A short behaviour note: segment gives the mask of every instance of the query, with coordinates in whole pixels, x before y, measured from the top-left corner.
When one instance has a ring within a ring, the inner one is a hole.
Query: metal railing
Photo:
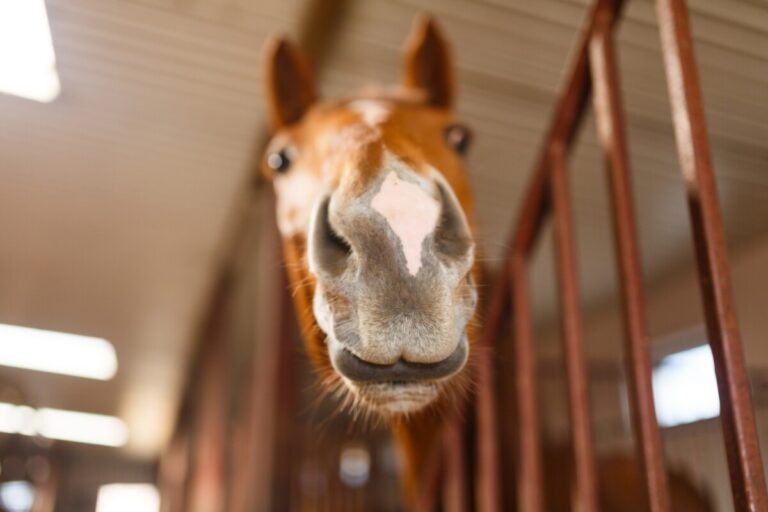
[[[493,347],[510,318],[514,336],[516,429],[513,453],[501,455],[495,431],[494,405],[493,366],[483,363],[478,379],[476,509],[485,512],[500,510],[499,456],[515,456],[515,485],[517,509],[522,512],[544,511],[542,460],[527,269],[532,250],[548,218],[553,222],[572,441],[575,470],[575,510],[586,512],[599,510],[587,377],[583,347],[583,334],[569,187],[568,157],[575,135],[586,114],[590,96],[595,110],[600,142],[607,161],[621,292],[632,415],[643,469],[648,508],[653,512],[670,511],[670,501],[659,430],[654,410],[644,296],[622,104],[614,41],[614,28],[624,1],[598,0],[593,5],[578,42],[567,81],[558,102],[512,234],[511,243],[488,304],[481,346]],[[734,309],[721,215],[717,195],[685,0],[657,0],[657,12],[680,166],[685,181],[705,317],[718,380],[724,438],[736,511],[768,511],[768,502],[750,392]]]
[[[621,12],[623,0],[596,0],[589,12],[518,215],[503,264],[489,298],[478,347],[477,384],[474,413],[466,424],[456,418],[446,426],[440,456],[435,458],[417,510],[435,510],[496,512],[502,510],[502,496],[514,495],[518,512],[545,511],[542,445],[528,271],[533,250],[548,220],[552,222],[558,279],[575,480],[574,509],[583,512],[598,511],[599,501],[577,269],[568,163],[574,140],[592,99],[601,145],[606,157],[622,303],[632,420],[643,470],[648,509],[652,512],[672,511],[660,433],[654,410],[644,294],[623,112],[613,31]],[[768,510],[768,503],[749,387],[734,309],[721,216],[719,209],[685,0],[657,0],[660,34],[681,169],[686,186],[704,310],[719,386],[721,414],[735,510],[761,512]],[[290,407],[289,401],[278,398],[277,392],[290,378],[288,299],[279,307],[280,321],[271,337],[277,342],[259,354],[243,397],[242,416],[236,442],[239,451],[227,462],[216,451],[226,447],[221,403],[209,397],[221,394],[224,358],[204,356],[216,347],[203,350],[198,363],[207,384],[189,387],[188,402],[206,402],[182,409],[181,426],[197,423],[197,432],[179,430],[161,468],[164,479],[165,510],[223,510],[226,493],[231,510],[261,510],[286,500],[269,495],[276,471],[270,446],[279,428],[274,417],[260,413]],[[202,337],[213,345],[221,337],[234,265],[228,266],[213,301]],[[511,331],[514,365],[503,370],[513,374],[513,397],[497,389],[492,349],[499,350],[503,332]],[[497,415],[498,406],[514,404],[514,429],[503,429]],[[514,461],[514,482],[502,482],[501,460]],[[237,477],[226,483],[224,465]],[[282,294],[287,290],[283,282],[276,285]],[[209,501],[217,501],[217,508],[206,508]],[[197,422],[190,418],[198,407]]]

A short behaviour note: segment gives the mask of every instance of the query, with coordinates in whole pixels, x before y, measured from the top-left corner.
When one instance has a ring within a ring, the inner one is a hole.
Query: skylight
[[[56,61],[46,9],[44,0],[0,0],[0,92],[14,95],[42,102],[51,102],[60,94],[60,83],[56,68]]]
[[[693,348],[674,353],[663,358],[659,366],[653,370],[653,383],[654,399],[658,420],[661,426],[668,427],[691,423],[720,416],[720,405],[713,359],[709,345],[702,345]]]
[[[0,324],[0,366],[6,366],[101,380],[109,380],[115,375],[118,366],[116,354],[113,345],[104,339],[24,327]]]

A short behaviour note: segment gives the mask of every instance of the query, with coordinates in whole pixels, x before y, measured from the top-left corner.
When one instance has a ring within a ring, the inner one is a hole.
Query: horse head
[[[352,403],[388,417],[407,415],[436,406],[465,384],[467,363],[473,352],[467,329],[476,310],[477,294],[474,275],[475,247],[471,229],[471,198],[464,159],[471,135],[453,114],[454,86],[449,47],[435,23],[427,18],[419,20],[406,46],[402,83],[399,90],[371,92],[338,101],[318,101],[309,67],[296,46],[281,38],[268,45],[265,93],[274,134],[264,156],[263,167],[276,192],[278,226],[286,247],[293,285],[306,287],[312,313],[304,330],[308,352],[330,386],[347,391]]]

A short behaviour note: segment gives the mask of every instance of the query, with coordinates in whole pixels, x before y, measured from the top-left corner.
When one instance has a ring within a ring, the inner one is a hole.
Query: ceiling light
[[[24,481],[16,480],[18,481],[8,481],[0,484],[0,504],[4,510],[11,512],[29,512],[33,506],[34,500],[34,489],[31,483]]]
[[[96,512],[155,512],[159,511],[160,505],[160,499],[158,491],[154,485],[148,484],[108,484],[100,487],[98,493],[96,508]]]
[[[56,70],[55,55],[44,0],[0,0],[0,91],[22,97],[42,102],[49,102],[55,99],[60,92],[60,82]]]
[[[0,365],[39,371],[103,380],[110,380],[117,371],[117,359],[114,348],[109,342],[103,339],[50,331],[0,324]],[[1,3],[8,0],[0,0]]]
[[[709,345],[703,345],[674,353],[663,358],[660,364],[653,370],[653,388],[656,411],[659,423],[664,427],[668,427],[690,423],[719,416],[720,406],[716,375],[711,351]]]
[[[39,435],[50,439],[116,447],[124,446],[128,440],[128,428],[121,419],[111,416],[47,408],[35,409],[27,406],[4,403],[0,403],[0,432],[11,434],[18,434],[32,436]]]
[[[127,427],[123,421],[116,417],[78,412],[44,408],[38,410],[36,420],[38,433],[43,436],[52,439],[117,447],[124,445],[127,441],[128,435]]]

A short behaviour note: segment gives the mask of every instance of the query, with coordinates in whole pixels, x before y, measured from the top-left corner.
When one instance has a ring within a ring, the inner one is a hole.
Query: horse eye
[[[283,150],[269,154],[266,162],[268,167],[275,172],[280,173],[284,173],[289,169],[291,162],[287,149],[281,149]]]
[[[445,142],[461,155],[466,154],[471,141],[471,134],[469,130],[466,126],[458,124],[453,124],[445,128],[444,133]]]

